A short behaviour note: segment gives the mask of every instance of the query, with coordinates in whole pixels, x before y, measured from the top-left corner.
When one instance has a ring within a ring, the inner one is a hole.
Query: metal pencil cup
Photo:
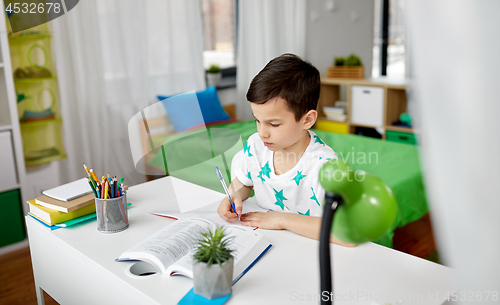
[[[97,229],[103,233],[114,233],[122,231],[128,228],[129,226],[127,210],[127,206],[126,193],[124,192],[122,196],[116,198],[106,199],[95,198],[97,221],[98,225]]]

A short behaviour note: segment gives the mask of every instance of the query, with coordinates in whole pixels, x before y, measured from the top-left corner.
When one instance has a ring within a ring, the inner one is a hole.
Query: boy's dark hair
[[[259,104],[263,104],[273,98],[278,97],[282,98],[286,101],[289,108],[294,114],[296,121],[300,120],[304,114],[310,110],[316,110],[320,92],[320,75],[318,70],[311,64],[303,60],[297,55],[287,53],[271,60],[253,79],[251,83],[246,96],[248,101]]]

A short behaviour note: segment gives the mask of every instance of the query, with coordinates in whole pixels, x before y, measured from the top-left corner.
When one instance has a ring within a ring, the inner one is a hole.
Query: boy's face
[[[250,103],[257,124],[258,134],[266,146],[272,151],[281,151],[291,147],[302,139],[305,134],[304,132],[311,127],[306,120],[307,115],[303,116],[300,121],[296,122],[294,113],[288,108],[285,100],[279,97],[273,98],[263,104]]]

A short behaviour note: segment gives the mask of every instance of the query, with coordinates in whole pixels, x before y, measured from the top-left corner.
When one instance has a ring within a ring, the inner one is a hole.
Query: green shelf
[[[46,78],[34,78],[18,79],[14,79],[14,83],[16,84],[20,84],[35,83],[44,81],[57,80],[57,77],[48,77]]]
[[[64,159],[67,157],[66,153],[61,153],[63,154],[54,155],[49,157],[41,158],[40,159],[31,161],[32,160],[26,160],[25,158],[25,165],[27,166],[31,166],[43,164],[50,162],[59,160]]]
[[[51,34],[27,34],[29,35],[24,35],[9,37],[9,41],[13,42],[26,40],[37,39],[44,39],[51,38]]]
[[[21,121],[20,125],[23,127],[31,127],[42,126],[44,125],[53,123],[58,122],[62,122],[62,119],[60,118],[56,118],[54,119],[41,121],[35,122],[22,123]]]

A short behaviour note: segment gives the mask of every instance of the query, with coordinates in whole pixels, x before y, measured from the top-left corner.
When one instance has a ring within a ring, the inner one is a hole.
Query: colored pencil
[[[97,195],[96,198],[101,198],[100,185],[98,184],[96,188]]]
[[[105,184],[104,179],[103,177],[101,184],[101,199],[104,199],[105,195]]]
[[[103,199],[108,199],[108,192],[109,188],[107,183],[105,183],[105,198]]]
[[[99,182],[99,180],[92,169],[90,169],[90,173],[97,185]]]
[[[97,193],[89,177],[88,179],[87,177],[88,181],[88,182],[95,196],[97,196]]]
[[[112,177],[107,171],[106,175],[102,175],[100,181],[93,170],[88,168],[84,162],[83,166],[88,175],[88,181],[96,198],[107,199],[113,198],[117,198],[123,195],[124,191],[124,178],[118,179],[116,175]]]
[[[88,175],[90,175],[89,169],[88,168],[85,164],[84,162],[83,165],[83,166]]]
[[[115,187],[114,180],[111,180],[110,185],[110,198],[114,198],[116,197],[115,194]]]

